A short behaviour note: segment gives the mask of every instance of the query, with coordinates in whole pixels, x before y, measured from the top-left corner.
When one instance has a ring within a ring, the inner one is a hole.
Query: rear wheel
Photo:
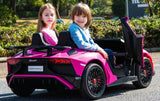
[[[145,67],[137,66],[137,71],[136,71],[138,79],[138,81],[134,82],[133,81],[133,85],[134,85],[138,88],[144,88],[148,87],[151,81],[152,77],[152,66],[150,60],[148,58],[144,58]]]
[[[27,87],[28,88],[22,87],[17,87],[15,86],[10,89],[14,92],[13,93],[19,96],[24,97],[28,96],[33,93],[34,89],[35,88],[31,88]]]
[[[82,77],[81,87],[80,91],[81,89],[81,95],[86,98],[92,99],[96,99],[101,97],[103,94],[105,90],[106,84],[106,79],[105,74],[102,68],[102,67],[95,63],[92,63],[88,65],[85,70]]]

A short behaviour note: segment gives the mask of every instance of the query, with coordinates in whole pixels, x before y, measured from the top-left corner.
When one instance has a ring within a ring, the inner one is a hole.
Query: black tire
[[[30,88],[20,87],[12,87],[11,89],[13,93],[19,96],[24,97],[28,96],[34,92],[32,91],[36,90],[34,88]]]
[[[106,79],[104,71],[102,68],[102,67],[95,63],[91,63],[88,65],[87,66],[84,72],[83,72],[81,84],[81,90],[80,88],[81,94],[82,96],[89,99],[96,99],[100,98],[103,94],[105,90],[106,84]]]
[[[138,79],[138,81],[133,82],[133,85],[137,87],[138,88],[145,88],[149,86],[151,82],[152,78],[152,67],[151,63],[149,59],[145,57],[144,59],[145,67],[144,68],[138,65],[137,67],[137,71],[136,71]]]

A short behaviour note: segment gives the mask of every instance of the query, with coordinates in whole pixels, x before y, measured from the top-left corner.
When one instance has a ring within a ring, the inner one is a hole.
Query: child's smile
[[[87,15],[86,17],[83,13],[82,15],[75,15],[74,18],[74,23],[78,24],[81,28],[84,28],[86,23],[87,23]]]

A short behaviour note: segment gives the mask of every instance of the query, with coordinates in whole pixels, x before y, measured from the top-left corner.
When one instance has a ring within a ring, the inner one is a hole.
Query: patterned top
[[[53,46],[55,46],[58,42],[57,35],[56,37],[56,32],[54,30],[50,30],[46,28],[43,28],[42,31],[44,38],[44,39],[46,42],[47,43]]]

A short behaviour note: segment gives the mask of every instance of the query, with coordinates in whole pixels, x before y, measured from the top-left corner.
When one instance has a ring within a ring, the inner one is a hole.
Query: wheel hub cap
[[[94,85],[95,83],[96,85],[97,81],[94,77],[93,82]]]
[[[146,75],[146,70],[143,71],[144,75]]]

